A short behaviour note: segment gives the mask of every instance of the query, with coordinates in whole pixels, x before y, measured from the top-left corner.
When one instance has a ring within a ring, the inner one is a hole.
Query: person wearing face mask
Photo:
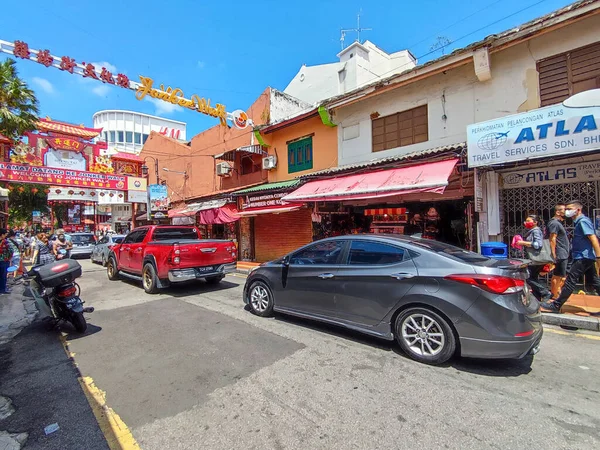
[[[532,248],[539,251],[543,246],[543,233],[539,225],[540,219],[535,215],[528,215],[524,223],[524,226],[527,230],[524,236],[524,239],[516,242],[517,245],[524,247]],[[540,273],[545,265],[542,264],[529,264],[528,268],[529,272],[529,277],[527,281],[535,297],[542,301],[550,300],[551,294],[546,285],[540,279]]]
[[[551,312],[558,313],[565,302],[569,299],[582,275],[584,275],[586,283],[593,286],[598,295],[600,295],[600,278],[596,266],[596,262],[600,257],[600,244],[597,237],[591,220],[582,213],[583,205],[578,201],[571,201],[566,205],[565,217],[573,219],[575,228],[572,243],[572,248],[573,264],[558,298],[552,301],[543,302],[541,305],[546,312]]]
[[[555,261],[555,265],[551,282],[552,299],[556,299],[560,293],[566,279],[568,261],[570,250],[570,245],[566,230],[564,225],[566,205],[558,203],[554,208],[555,213],[553,218],[547,224],[550,245],[553,257]]]
[[[68,258],[68,254],[72,247],[72,245],[66,238],[65,233],[63,229],[58,229],[56,235],[57,233],[57,238],[53,244],[53,253],[58,261],[60,259]]]

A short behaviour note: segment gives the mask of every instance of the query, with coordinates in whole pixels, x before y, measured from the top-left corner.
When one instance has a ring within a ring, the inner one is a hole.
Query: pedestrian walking
[[[7,287],[7,270],[10,264],[11,259],[13,255],[13,249],[11,245],[7,239],[8,235],[8,231],[4,228],[0,228],[0,295],[10,293],[10,291]]]
[[[43,265],[51,263],[55,261],[54,255],[52,251],[52,243],[48,239],[48,235],[45,233],[39,233],[37,236],[37,240],[36,247],[34,252],[33,259],[34,265]]]
[[[547,229],[553,258],[555,259],[553,274],[551,282],[551,288],[552,298],[555,299],[558,297],[566,279],[569,254],[570,254],[570,245],[567,233],[564,225],[566,204],[557,204],[554,208],[554,217],[547,223]]]
[[[541,303],[542,308],[548,312],[558,313],[563,305],[569,298],[573,292],[582,275],[584,275],[586,284],[593,286],[597,294],[600,295],[600,279],[596,266],[596,262],[600,257],[600,244],[597,237],[591,220],[581,212],[583,208],[581,202],[574,200],[567,204],[565,212],[565,216],[574,220],[575,229],[572,244],[572,249],[573,263],[567,277],[559,296],[554,300]]]
[[[8,243],[11,247],[13,253],[10,262],[9,267],[20,267],[21,255],[21,248],[17,240],[17,236],[15,230],[11,230],[8,232],[7,239]],[[13,279],[16,277],[17,271],[15,270],[10,274]]]
[[[540,218],[536,215],[528,215],[524,223],[524,227],[528,230],[524,234],[524,239],[516,242],[516,244],[526,248],[530,248],[536,250],[542,249],[543,245],[543,233],[540,227]],[[527,281],[534,295],[538,300],[545,301],[549,300],[551,297],[551,293],[548,289],[545,283],[540,280],[540,273],[543,269],[545,264],[532,262],[528,265],[529,277]]]

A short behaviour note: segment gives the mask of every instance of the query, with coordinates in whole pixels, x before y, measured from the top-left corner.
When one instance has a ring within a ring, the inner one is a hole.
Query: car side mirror
[[[283,258],[282,263],[286,267],[290,265],[290,257],[291,256],[287,255]]]

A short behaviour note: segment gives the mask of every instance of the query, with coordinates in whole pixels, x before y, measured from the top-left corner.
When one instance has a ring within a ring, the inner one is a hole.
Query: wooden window
[[[372,120],[372,148],[373,152],[377,152],[427,141],[428,139],[428,115],[427,104],[413,109],[401,112],[388,116]]]
[[[591,89],[600,88],[600,42],[539,61],[536,65],[539,75],[541,107],[559,103],[573,95]]]
[[[313,136],[288,143],[288,173],[293,173],[311,169],[313,168],[312,137]]]

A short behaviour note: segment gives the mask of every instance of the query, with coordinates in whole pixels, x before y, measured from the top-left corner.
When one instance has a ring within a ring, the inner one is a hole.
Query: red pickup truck
[[[232,240],[201,239],[198,228],[192,226],[155,226],[137,227],[129,233],[121,243],[112,247],[107,264],[107,273],[109,280],[118,280],[121,276],[141,281],[147,293],[157,293],[159,289],[168,287],[171,283],[199,279],[204,279],[209,283],[217,284],[229,273],[236,270],[237,248]]]

